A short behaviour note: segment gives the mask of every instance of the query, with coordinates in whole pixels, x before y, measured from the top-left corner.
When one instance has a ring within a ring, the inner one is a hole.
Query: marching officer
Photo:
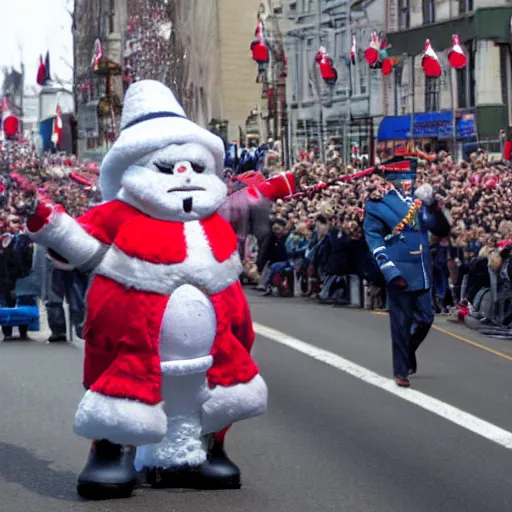
[[[368,246],[386,282],[391,329],[393,369],[396,385],[403,387],[410,387],[409,376],[417,372],[416,351],[427,335],[434,320],[431,291],[432,281],[432,265],[429,248],[429,232],[439,237],[447,237],[450,232],[450,225],[435,197],[433,187],[428,184],[422,185],[413,193],[417,160],[404,160],[395,165],[384,165],[384,179],[379,177],[374,183],[366,204],[363,228]]]

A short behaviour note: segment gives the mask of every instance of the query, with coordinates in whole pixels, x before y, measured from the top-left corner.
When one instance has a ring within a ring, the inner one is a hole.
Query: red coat
[[[159,348],[159,334],[164,311],[172,291],[183,284],[194,284],[209,295],[217,316],[217,330],[212,352],[214,363],[207,375],[210,387],[227,386],[248,382],[260,372],[249,354],[255,337],[249,307],[239,281],[240,265],[237,249],[237,238],[229,223],[216,214],[204,220],[184,223],[155,220],[123,202],[115,200],[93,208],[78,220],[86,231],[109,248],[93,279],[87,298],[87,317],[84,335],[86,341],[84,371],[84,385],[91,390],[109,396],[134,399],[152,405],[162,402]]]

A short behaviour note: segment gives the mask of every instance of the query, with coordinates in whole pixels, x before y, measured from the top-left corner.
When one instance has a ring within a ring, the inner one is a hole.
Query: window
[[[440,103],[439,99],[440,93],[440,80],[438,79],[426,77],[425,80],[425,112],[432,112],[440,110]]]
[[[423,4],[423,23],[425,24],[430,23],[434,23],[435,21],[435,0],[422,0]]]
[[[398,17],[399,29],[405,29],[409,28],[410,24],[410,5],[409,0],[398,0]]]
[[[303,13],[309,13],[312,11],[313,3],[314,0],[302,0],[303,9],[302,10]],[[315,0],[318,1],[322,1],[320,0]]]
[[[459,6],[459,14],[464,14],[473,11],[474,7],[474,0],[458,0]]]
[[[458,108],[469,108],[475,106],[475,53],[472,48],[472,44],[468,44],[465,49],[467,53],[468,60],[466,68],[461,70],[457,70],[457,84]]]
[[[315,64],[315,56],[318,50],[314,45],[316,39],[312,38],[308,38],[306,41],[306,52],[304,53],[306,60],[304,64],[305,66],[305,76],[307,80],[307,91],[304,91],[303,96],[304,100],[313,99],[315,92],[313,88],[312,78],[312,69],[316,68]]]
[[[115,32],[115,0],[109,0],[108,20],[109,32],[110,34]]]
[[[293,1],[295,2],[290,2],[288,6],[288,15],[295,15],[297,12],[297,2]]]

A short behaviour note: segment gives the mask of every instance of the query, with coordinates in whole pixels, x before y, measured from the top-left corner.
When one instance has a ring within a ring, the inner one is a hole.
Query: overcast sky
[[[0,10],[2,21],[0,32],[0,76],[4,66],[13,67],[19,71],[21,59],[25,62],[26,76],[26,86],[35,85],[40,53],[44,55],[48,49],[50,53],[52,79],[56,75],[64,81],[71,80],[72,48],[71,17],[66,10],[66,6],[72,6],[73,2],[69,0],[0,0]]]

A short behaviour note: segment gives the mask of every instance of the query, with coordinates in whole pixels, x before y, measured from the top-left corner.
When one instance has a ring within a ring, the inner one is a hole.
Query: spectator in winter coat
[[[286,240],[287,236],[286,229],[286,222],[282,219],[275,219],[271,226],[271,233],[267,236],[262,245],[258,258],[258,270],[260,275],[266,265],[270,263],[270,273],[267,275],[262,284],[265,290],[263,295],[269,295],[272,293],[271,284],[275,275],[279,272],[290,266],[288,262],[288,257],[286,249]]]

